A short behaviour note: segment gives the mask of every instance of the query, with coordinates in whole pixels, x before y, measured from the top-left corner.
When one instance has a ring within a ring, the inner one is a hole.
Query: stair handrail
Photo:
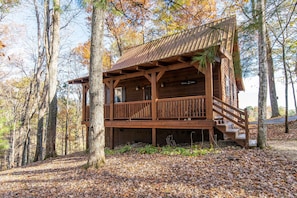
[[[248,113],[247,108],[243,109],[244,110],[241,109],[230,105],[216,97],[213,97],[213,111],[217,113],[231,122],[236,125],[240,127],[245,130],[245,137],[246,135],[245,144],[246,149],[249,145],[249,130]],[[229,109],[233,110],[236,113],[231,112]],[[234,118],[234,117],[239,120],[240,121],[236,121]],[[225,106],[229,108],[230,109],[225,108]]]

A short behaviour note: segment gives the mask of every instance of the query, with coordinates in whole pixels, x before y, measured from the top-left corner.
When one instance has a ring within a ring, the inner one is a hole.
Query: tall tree
[[[92,3],[93,10],[92,15],[91,47],[90,68],[89,74],[90,80],[90,113],[89,142],[90,143],[89,148],[88,166],[91,167],[97,168],[105,164],[105,155],[104,151],[105,143],[104,111],[104,91],[103,74],[102,65],[103,49],[102,42],[103,42],[105,10],[107,2],[106,0],[93,0]]]
[[[35,77],[36,85],[36,97],[38,105],[37,115],[38,117],[36,140],[36,144],[34,161],[38,161],[42,160],[43,156],[43,146],[44,126],[44,119],[46,111],[46,103],[47,87],[48,86],[43,86],[43,90],[40,89],[42,88],[41,83],[42,74],[44,71],[44,67],[45,51],[44,46],[42,42],[42,37],[41,18],[39,9],[36,0],[33,0],[37,27],[36,29],[37,37],[37,54],[35,66],[36,67],[34,77]],[[45,85],[47,84],[47,80],[48,78],[46,77],[44,84]]]
[[[258,44],[259,66],[259,82],[258,103],[258,132],[257,143],[260,148],[265,148],[266,146],[266,142],[267,136],[266,131],[267,129],[265,123],[266,115],[266,111],[267,89],[267,67],[266,62],[267,64],[266,55],[267,55],[266,50],[266,33],[265,19],[266,15],[265,0],[257,0],[256,7],[257,8],[254,16],[257,17],[258,31]]]
[[[50,0],[45,0],[45,21],[47,32],[46,40],[47,54],[47,63],[49,78],[48,106],[49,104],[48,113],[47,138],[46,141],[46,152],[45,154],[46,158],[51,157],[56,157],[56,139],[57,105],[57,76],[58,60],[60,40],[60,0],[53,0],[53,12],[50,16],[50,10],[49,8],[50,4]],[[50,26],[52,26],[52,31],[50,31]],[[49,17],[52,16],[52,21]]]

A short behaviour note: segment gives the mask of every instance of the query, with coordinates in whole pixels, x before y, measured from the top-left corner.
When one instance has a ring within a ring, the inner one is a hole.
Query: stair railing
[[[245,138],[246,136],[245,143],[245,147],[247,148],[249,145],[249,138],[248,113],[246,108],[243,110],[232,106],[224,102],[218,98],[214,97],[213,104],[213,111],[215,112],[224,118],[228,120],[232,123],[238,126],[243,129],[244,129],[245,133]]]

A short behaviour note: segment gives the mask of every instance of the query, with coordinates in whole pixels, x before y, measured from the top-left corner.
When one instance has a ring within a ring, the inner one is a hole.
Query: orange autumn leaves
[[[73,53],[79,57],[81,64],[83,64],[85,66],[89,67],[90,61],[90,41],[87,42],[83,44],[81,44],[77,47],[73,49]],[[109,52],[105,51],[104,50],[103,61],[102,59],[103,68],[106,70],[110,68],[111,66],[111,54]]]

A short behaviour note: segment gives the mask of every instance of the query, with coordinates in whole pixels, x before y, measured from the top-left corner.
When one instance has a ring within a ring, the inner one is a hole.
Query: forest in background
[[[81,1],[62,1],[59,10],[54,7],[53,2],[49,1],[47,6],[42,2],[32,0],[16,1],[0,1],[1,14],[0,19],[0,76],[1,82],[0,107],[0,169],[8,168],[25,165],[31,162],[44,159],[46,147],[48,127],[49,107],[47,103],[48,92],[50,83],[48,77],[52,45],[50,41],[53,37],[54,29],[53,20],[49,17],[56,12],[60,14],[60,21],[59,28],[60,42],[58,58],[57,107],[56,144],[56,153],[60,155],[81,151],[85,149],[85,134],[86,130],[81,124],[81,86],[68,86],[67,81],[87,74],[90,57],[90,42],[91,6]],[[210,21],[236,14],[237,16],[241,62],[244,76],[252,76],[258,74],[257,30],[258,26],[254,19],[257,14],[255,8],[258,2],[251,0],[228,1],[160,0],[112,0],[108,2],[105,20],[103,67],[108,70],[125,49],[165,36],[176,33],[185,29],[192,28]],[[275,80],[273,74],[280,71],[283,75],[281,80],[291,88],[295,103],[295,109],[289,111],[287,107],[280,107],[272,101],[267,117],[296,113],[295,89],[297,68],[297,43],[296,38],[297,20],[296,3],[292,0],[266,1],[266,3],[267,59],[273,67],[268,67],[269,85]],[[14,10],[25,9],[26,20],[30,20],[31,25],[29,31],[20,20],[14,23],[8,23],[6,19],[16,14]],[[85,41],[74,42],[77,31],[83,31],[87,35]],[[248,107],[251,120],[256,120],[258,107]],[[277,97],[271,86],[269,92],[270,98]]]

